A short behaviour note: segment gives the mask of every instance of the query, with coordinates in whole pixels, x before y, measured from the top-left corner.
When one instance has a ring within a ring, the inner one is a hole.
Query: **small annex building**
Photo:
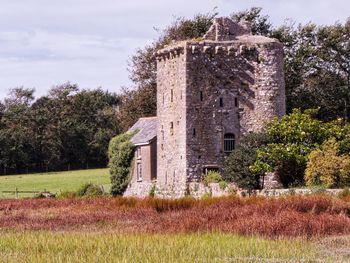
[[[236,23],[227,18],[216,18],[208,32],[202,38],[172,43],[155,54],[157,66],[157,117],[139,119],[129,131],[139,130],[131,139],[136,146],[131,178],[132,179],[124,195],[145,197],[154,189],[157,196],[173,198],[187,195],[192,185],[201,184],[204,175],[211,170],[223,172],[225,159],[233,150],[244,134],[260,131],[269,120],[285,115],[285,92],[283,46],[278,40],[258,35],[253,35],[249,23]]]
[[[140,192],[147,192],[152,186],[156,182],[157,174],[157,117],[147,117],[141,118],[128,130],[128,134],[136,131],[138,132],[131,138],[131,142],[135,145],[134,157],[132,167],[132,174],[130,183],[125,195],[134,196],[138,196]],[[132,185],[136,186],[138,187],[129,187]]]

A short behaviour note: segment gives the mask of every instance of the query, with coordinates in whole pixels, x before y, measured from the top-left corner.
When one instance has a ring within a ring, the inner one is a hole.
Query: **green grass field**
[[[0,176],[0,198],[4,198],[14,197],[14,194],[3,194],[2,191],[14,191],[17,187],[19,191],[49,191],[53,193],[59,193],[62,191],[75,191],[82,185],[85,183],[92,183],[102,185],[107,192],[110,188],[110,178],[108,169],[91,169],[89,170],[83,170],[59,172],[42,173],[34,174],[22,175]],[[19,197],[33,197],[33,194],[20,194]]]
[[[78,232],[74,233],[60,232],[1,232],[0,233],[0,259],[4,262],[105,262],[232,262],[314,262],[318,257],[314,244],[301,240],[269,240],[257,237],[243,237],[234,235],[214,233],[208,234],[195,234],[159,235],[141,234],[121,235],[110,233],[88,233]]]

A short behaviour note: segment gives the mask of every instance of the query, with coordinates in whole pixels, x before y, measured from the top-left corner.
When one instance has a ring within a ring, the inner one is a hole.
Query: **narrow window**
[[[193,137],[197,136],[196,135],[196,129],[194,127],[193,132]]]
[[[239,105],[238,98],[236,97],[234,101],[235,101],[235,107],[238,107]]]
[[[173,122],[170,122],[170,135],[173,135],[174,133],[174,131]]]
[[[173,89],[171,89],[171,102],[173,102]]]
[[[137,163],[137,179],[138,181],[142,181],[142,164],[141,163]]]
[[[234,150],[235,146],[235,135],[231,133],[228,133],[224,135],[224,153],[230,154],[228,153],[230,153]]]
[[[203,91],[200,91],[200,101],[203,101]]]
[[[138,147],[136,151],[136,157],[137,159],[141,159],[141,147]]]
[[[219,103],[220,107],[223,107],[223,98],[220,98]]]

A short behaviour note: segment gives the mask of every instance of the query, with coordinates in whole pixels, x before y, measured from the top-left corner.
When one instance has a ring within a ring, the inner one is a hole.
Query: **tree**
[[[317,149],[328,139],[333,138],[339,143],[339,147],[340,153],[349,154],[350,145],[349,134],[350,128],[348,124],[346,125],[340,120],[329,122],[324,122],[315,118],[318,112],[317,110],[307,110],[303,112],[295,108],[291,114],[283,116],[280,120],[276,119],[268,124],[266,128],[266,132],[270,137],[270,142],[265,146],[257,150],[257,160],[251,167],[252,173],[261,173],[269,171],[277,171],[280,177],[282,184],[286,187],[297,185],[304,184],[304,175],[309,155],[313,151]]]
[[[267,135],[268,134],[260,133],[255,134],[253,133],[245,136],[240,142],[240,143],[236,148],[225,161],[224,169],[223,178],[226,182],[234,182],[238,187],[246,189],[256,189],[260,188],[260,178],[264,173],[253,173],[250,168],[257,160],[257,150],[268,143],[269,139]]]
[[[137,50],[135,55],[131,59],[129,66],[130,78],[133,83],[133,87],[130,89],[124,89],[121,99],[122,102],[119,117],[123,131],[126,131],[130,127],[141,117],[156,116],[156,62],[154,54],[158,50],[169,44],[173,41],[178,41],[202,37],[207,31],[212,23],[212,19],[218,14],[214,11],[206,14],[198,14],[192,19],[187,19],[182,17],[178,18],[168,27],[160,32],[160,35],[156,41],[142,49]]]
[[[313,150],[310,154],[305,173],[305,179],[306,185],[310,186],[314,186],[337,187],[345,187],[350,185],[350,156],[346,155],[339,155],[339,145],[334,138],[327,141],[318,149]]]
[[[116,116],[119,103],[119,96],[99,89],[93,90],[80,90],[76,84],[65,83],[54,87],[49,91],[49,95],[34,99],[34,89],[15,88],[4,100],[4,104],[0,103],[0,164],[2,173],[19,173],[31,171],[42,171],[94,167],[103,167],[108,163],[107,154],[109,140],[119,132],[119,124]]]
[[[302,112],[296,108],[291,114],[283,116],[281,120],[276,119],[267,125],[266,133],[271,137],[271,142],[262,149],[257,149],[257,160],[251,168],[252,172],[260,174],[269,171],[277,171],[280,177],[282,184],[287,187],[296,184],[302,184],[307,161],[307,155],[327,138],[327,131],[320,121],[312,117],[318,112],[315,110],[310,110]]]
[[[126,189],[130,179],[130,173],[132,172],[131,167],[133,156],[134,145],[132,144],[130,140],[135,133],[131,133],[129,134],[125,133],[117,136],[113,138],[110,142],[108,153],[109,153],[109,165],[111,177],[111,181],[112,185],[111,190],[112,195],[122,195]]]

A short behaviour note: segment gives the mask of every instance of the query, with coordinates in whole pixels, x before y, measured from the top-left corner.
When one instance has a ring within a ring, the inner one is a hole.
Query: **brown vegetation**
[[[227,233],[234,233],[248,235],[261,235],[270,237],[287,236],[301,236],[305,237],[346,234],[350,234],[350,203],[339,199],[320,195],[318,196],[292,197],[275,199],[261,198],[243,198],[231,197],[196,200],[188,198],[174,200],[121,198],[107,198],[55,199],[0,200],[0,229],[55,230],[104,230],[127,233],[135,232],[158,233],[174,233],[220,231]]]

